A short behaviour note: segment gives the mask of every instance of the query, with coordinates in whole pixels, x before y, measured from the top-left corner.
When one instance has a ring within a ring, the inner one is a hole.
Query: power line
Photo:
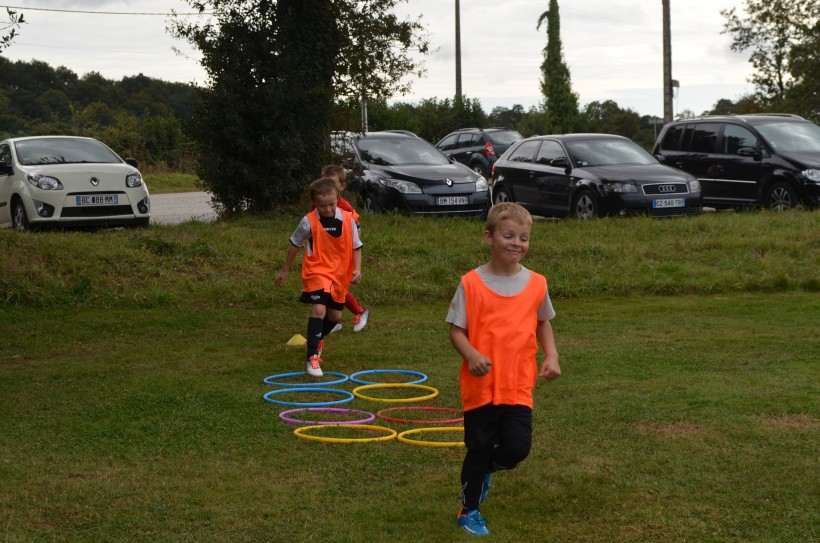
[[[61,13],[82,14],[103,15],[116,15],[139,16],[167,16],[178,15],[185,16],[208,15],[212,15],[212,12],[192,13],[176,13],[142,12],[112,12],[98,11],[74,10],[47,8],[26,7],[16,6],[0,5],[0,8],[4,8],[17,10],[34,11],[54,12]]]

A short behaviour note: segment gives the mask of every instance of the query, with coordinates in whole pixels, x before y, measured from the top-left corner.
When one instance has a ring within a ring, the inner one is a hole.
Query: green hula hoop
[[[353,389],[352,393],[357,397],[365,400],[385,402],[395,403],[408,402],[417,402],[432,399],[438,396],[439,392],[437,389],[426,385],[402,383],[380,383],[360,386]],[[362,394],[360,391],[376,389],[380,388],[412,388],[430,391],[429,395],[415,397],[394,399],[373,397]]]
[[[339,426],[337,425],[318,425],[301,427],[294,430],[294,434],[299,438],[330,443],[361,443],[391,440],[397,436],[397,431],[381,426],[362,424],[346,424],[343,428],[355,428],[385,432],[387,435],[377,437],[363,438],[339,438],[318,436],[305,433],[307,431],[314,429],[321,429],[325,430],[330,427]]]
[[[463,434],[463,427],[432,427],[430,428],[420,428],[407,430],[398,434],[397,439],[401,442],[420,446],[437,447],[461,447],[465,446],[464,442],[442,442],[418,440],[407,438],[406,436],[412,434],[430,432],[448,432],[459,431]]]

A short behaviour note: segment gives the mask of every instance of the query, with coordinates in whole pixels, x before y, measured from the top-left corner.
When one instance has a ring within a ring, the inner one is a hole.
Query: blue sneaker
[[[459,526],[466,532],[474,535],[483,536],[491,534],[486,526],[486,522],[477,509],[469,511],[464,511],[462,508],[457,520]]]
[[[482,490],[479,500],[479,505],[484,502],[488,495],[491,487],[491,474],[492,473],[488,472],[484,479]]]

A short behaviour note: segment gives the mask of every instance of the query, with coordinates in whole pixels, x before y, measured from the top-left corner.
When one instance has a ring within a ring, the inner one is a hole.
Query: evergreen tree
[[[578,96],[572,89],[569,69],[564,61],[560,31],[560,22],[559,9],[557,0],[550,0],[549,9],[539,17],[537,26],[538,30],[546,21],[547,44],[544,50],[544,60],[541,66],[542,73],[541,86],[541,91],[544,97],[543,103],[547,116],[548,130],[553,133],[568,133],[574,131],[579,114],[578,103]]]

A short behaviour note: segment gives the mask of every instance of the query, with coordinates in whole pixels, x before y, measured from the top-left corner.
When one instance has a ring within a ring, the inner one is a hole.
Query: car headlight
[[[605,183],[603,186],[604,191],[608,192],[625,193],[637,192],[637,187],[631,183],[614,182],[612,183]]]
[[[414,183],[408,181],[391,179],[379,178],[379,183],[383,185],[394,189],[403,194],[422,194],[422,190]]]
[[[697,180],[693,180],[688,182],[689,190],[691,192],[701,191],[701,185],[699,181]]]
[[[814,182],[820,182],[820,169],[811,168],[803,171],[802,173],[806,178]]]
[[[133,188],[141,186],[143,183],[143,181],[140,173],[135,171],[131,173],[126,176],[126,187]]]
[[[63,187],[60,181],[56,178],[49,176],[36,173],[29,173],[27,176],[27,180],[34,186],[42,190],[62,190]]]
[[[488,183],[486,179],[482,176],[481,177],[480,175],[476,181],[476,192],[483,192],[488,190]]]

